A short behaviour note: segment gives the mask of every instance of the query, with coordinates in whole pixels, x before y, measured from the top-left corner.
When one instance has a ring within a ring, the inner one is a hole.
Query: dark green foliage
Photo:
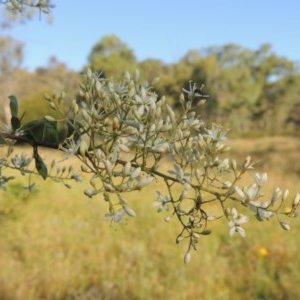
[[[115,35],[108,35],[103,38],[98,42],[93,47],[88,58],[90,64],[95,72],[100,73],[102,77],[106,77],[107,73],[110,76],[117,77],[119,78],[120,74],[119,69],[133,71],[137,65],[135,56],[133,51],[123,42]]]
[[[38,149],[36,146],[33,148],[34,152],[34,156],[36,168],[38,172],[42,177],[45,180],[47,178],[48,174],[47,166],[45,164],[43,160],[38,153]]]
[[[21,123],[18,117],[18,101],[16,97],[12,95],[10,97],[9,95],[10,103],[11,118],[11,124],[13,131],[16,131],[21,125]]]
[[[10,101],[10,109],[12,117],[17,117],[18,115],[18,102],[17,98],[13,95],[11,95],[8,97]]]
[[[25,136],[30,144],[34,144],[38,142],[44,141],[48,141],[53,143],[54,144],[58,144],[59,142],[57,125],[56,122],[52,122],[46,119],[46,118],[42,118],[44,119],[30,121],[22,126],[23,137],[24,136]]]
[[[15,131],[19,128],[21,127],[21,123],[18,117],[12,116],[11,119],[11,124],[13,131]]]

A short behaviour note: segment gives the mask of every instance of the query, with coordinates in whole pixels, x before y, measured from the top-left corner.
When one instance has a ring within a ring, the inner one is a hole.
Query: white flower
[[[225,130],[219,126],[213,124],[212,129],[206,129],[207,134],[203,135],[210,138],[215,142],[221,142],[226,140],[227,138],[227,130]]]
[[[247,236],[245,230],[240,226],[243,224],[249,221],[249,218],[241,213],[240,215],[236,209],[237,208],[232,208],[231,212],[232,216],[233,219],[228,222],[229,228],[230,226],[229,235],[232,236],[233,236],[234,233],[237,232],[243,237]]]
[[[167,195],[164,197],[163,196],[159,191],[156,191],[157,195],[157,199],[153,204],[154,207],[158,207],[158,208],[157,212],[161,212],[164,208],[167,211],[169,211],[169,207],[170,197],[171,196]]]
[[[78,152],[80,145],[80,139],[76,140],[78,141],[76,143],[73,138],[67,138],[64,146],[62,145],[59,146],[59,149],[63,151],[67,154],[65,158],[64,158],[59,162],[66,160],[72,156],[78,153]]]
[[[255,176],[255,180],[258,185],[261,186],[265,183],[266,183],[267,179],[267,173],[263,173],[263,174],[256,173]]]

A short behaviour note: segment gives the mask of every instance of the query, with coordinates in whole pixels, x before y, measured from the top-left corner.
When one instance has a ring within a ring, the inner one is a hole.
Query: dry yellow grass
[[[28,300],[45,299],[185,299],[297,299],[298,292],[300,260],[298,254],[300,223],[296,220],[292,222],[292,231],[284,232],[274,219],[262,224],[254,220],[246,225],[247,233],[246,240],[236,236],[229,239],[226,220],[220,220],[212,225],[213,234],[202,238],[197,252],[192,253],[192,262],[188,265],[184,265],[182,259],[185,248],[184,244],[175,245],[175,238],[178,228],[175,219],[168,223],[164,222],[165,214],[157,214],[152,205],[156,190],[162,189],[162,185],[159,181],[144,190],[130,195],[130,202],[138,214],[136,218],[132,218],[125,224],[111,226],[103,217],[107,208],[101,197],[89,199],[82,194],[83,184],[74,184],[70,191],[58,183],[38,181],[41,188],[36,194],[28,197],[23,192],[17,193],[17,185],[9,187],[13,189],[10,193],[0,192],[0,211],[3,213],[8,206],[7,216],[2,214],[0,224],[0,299],[7,300],[24,299]],[[297,154],[299,142],[288,138],[277,138],[268,141],[268,145],[261,141],[232,141],[233,148],[238,150],[241,157],[254,150],[269,155],[269,186],[287,186],[293,192],[300,191],[299,178],[295,172],[289,174],[272,163],[280,158],[280,164],[294,164],[289,160]],[[264,169],[266,165],[260,164],[259,168]],[[51,156],[46,152],[45,157],[51,158]],[[269,153],[270,144],[273,150]]]

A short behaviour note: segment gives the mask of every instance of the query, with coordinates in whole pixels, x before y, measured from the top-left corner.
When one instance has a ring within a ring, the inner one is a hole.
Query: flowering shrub
[[[276,188],[270,199],[264,199],[262,189],[267,180],[267,174],[255,174],[253,183],[247,186],[240,186],[240,179],[247,172],[253,169],[253,164],[249,155],[242,164],[224,157],[229,149],[224,143],[228,131],[216,123],[209,129],[196,112],[199,105],[203,105],[209,97],[203,93],[203,88],[190,81],[189,89],[183,89],[179,99],[182,108],[180,115],[176,115],[171,106],[167,104],[165,97],[159,97],[155,92],[155,83],[141,82],[138,70],[131,76],[127,71],[121,84],[102,77],[88,70],[78,92],[78,98],[68,102],[65,92],[58,96],[44,95],[51,108],[61,115],[57,120],[50,115],[24,124],[18,110],[18,99],[14,96],[10,96],[11,124],[0,133],[1,143],[8,148],[7,155],[0,160],[0,188],[6,190],[7,183],[15,178],[4,174],[9,169],[19,170],[21,174],[40,175],[46,180],[59,181],[69,188],[69,180],[81,181],[81,176],[71,167],[57,168],[55,173],[56,162],[45,163],[38,151],[41,146],[63,151],[66,159],[75,156],[81,163],[81,172],[90,177],[89,186],[85,188],[84,194],[89,197],[102,197],[107,204],[106,218],[110,221],[120,223],[127,217],[135,217],[136,213],[126,198],[126,193],[139,191],[157,180],[162,180],[166,187],[165,191],[158,191],[153,196],[154,204],[158,212],[166,211],[167,215],[165,222],[177,220],[182,228],[175,239],[176,243],[187,242],[187,248],[184,258],[185,263],[189,263],[192,249],[197,250],[198,242],[201,236],[211,234],[210,223],[222,218],[227,220],[230,235],[237,233],[243,237],[247,234],[242,225],[249,221],[247,210],[260,221],[276,217],[283,229],[290,230],[289,224],[284,217],[297,217],[300,198],[299,193],[293,198],[290,211],[284,210],[283,204],[288,201],[289,192]],[[14,154],[13,146],[16,141],[28,144],[32,147],[32,158],[25,155]],[[166,173],[159,168],[167,158],[171,167]],[[31,192],[36,186],[31,179],[27,188]],[[33,158],[35,167],[30,164]]]

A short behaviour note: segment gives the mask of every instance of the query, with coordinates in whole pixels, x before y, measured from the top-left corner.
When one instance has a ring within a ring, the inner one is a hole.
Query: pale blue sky
[[[67,0],[53,0],[56,6],[54,10],[54,22],[50,25],[43,20],[39,21],[38,17],[24,25],[19,25],[2,33],[11,35],[26,42],[24,67],[31,70],[39,66],[46,66],[49,57],[53,55],[73,69],[78,70],[87,63],[87,57],[93,45],[107,34],[116,34],[133,49],[138,59],[143,60],[147,58],[158,58],[168,63],[178,61],[189,49],[201,49],[208,46],[235,43],[255,50],[263,43],[271,43],[276,54],[285,56],[292,60],[300,62],[300,0],[294,0],[197,0],[176,1],[162,0],[143,1],[139,0],[79,0],[75,1]]]

